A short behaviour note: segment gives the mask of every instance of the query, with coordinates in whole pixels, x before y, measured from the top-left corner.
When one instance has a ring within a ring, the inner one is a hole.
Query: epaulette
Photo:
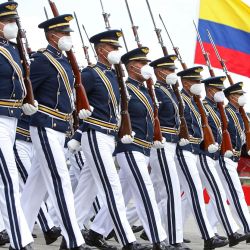
[[[38,49],[37,52],[43,53],[48,49],[44,48],[40,48],[42,49]]]

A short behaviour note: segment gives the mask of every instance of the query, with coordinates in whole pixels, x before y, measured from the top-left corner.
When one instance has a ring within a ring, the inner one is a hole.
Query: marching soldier
[[[28,104],[23,104],[23,100],[26,95],[26,90],[23,79],[23,70],[17,46],[8,40],[17,38],[18,28],[16,24],[16,20],[18,17],[16,9],[18,7],[16,2],[8,2],[0,4],[0,79],[1,83],[0,88],[0,179],[0,197],[1,203],[0,208],[6,229],[10,238],[11,245],[9,249],[23,249],[27,250],[33,249],[30,244],[33,240],[20,204],[18,173],[15,161],[13,149],[16,133],[17,120],[20,116],[23,108],[26,114],[31,114],[36,111],[36,108]],[[27,112],[28,108],[31,112]]]
[[[132,129],[135,134],[133,143],[129,144],[125,144],[118,140],[116,150],[116,158],[120,169],[119,174],[124,194],[125,202],[127,205],[132,194],[137,210],[138,216],[153,245],[153,249],[163,249],[160,243],[166,239],[166,234],[161,224],[161,220],[155,197],[153,186],[148,170],[150,150],[153,143],[153,127],[154,119],[153,114],[152,101],[146,88],[144,85],[144,81],[148,79],[152,73],[151,67],[148,70],[148,60],[147,56],[149,49],[146,47],[141,47],[130,51],[121,57],[121,61],[125,64],[128,74],[128,79],[126,83],[129,93],[131,97],[129,102],[128,109],[130,116]],[[109,234],[112,229],[112,225],[108,222],[108,218],[104,221],[102,225],[98,224],[97,218],[104,214],[102,207],[93,224],[92,227],[98,228],[102,230],[105,229],[105,235]],[[135,246],[127,249],[137,249],[138,246],[135,243]]]
[[[232,158],[220,157],[219,164],[217,168],[224,186],[228,198],[231,206],[246,235],[248,244],[250,241],[250,216],[248,208],[240,181],[237,171],[237,166],[241,153],[242,146],[245,142],[245,131],[244,125],[239,109],[246,104],[246,97],[242,88],[244,83],[239,82],[224,90],[224,93],[229,102],[226,108],[226,113],[229,121],[228,124],[228,130],[231,137],[232,146],[234,150]]]
[[[40,51],[32,55],[31,72],[31,78],[34,94],[39,104],[37,113],[31,117],[30,126],[30,132],[35,151],[34,160],[21,198],[23,210],[31,228],[34,224],[40,207],[47,191],[53,205],[64,237],[59,250],[71,249],[80,250],[90,249],[84,245],[84,240],[76,220],[73,195],[72,189],[64,152],[64,145],[66,132],[70,129],[70,121],[74,107],[73,90],[74,79],[71,67],[67,58],[63,55],[63,51],[69,51],[72,47],[72,43],[70,35],[71,29],[68,23],[73,19],[72,15],[65,14],[48,20],[40,24],[38,27],[44,29],[46,38],[49,44],[46,49]]]
[[[193,98],[193,94],[200,95],[201,91],[201,76],[200,72],[204,69],[201,67],[194,67],[178,72],[177,75],[181,77],[183,87],[182,92],[182,97],[185,104],[185,108],[184,113],[190,136],[190,143],[184,146],[178,145],[176,152],[179,165],[178,171],[180,180],[182,187],[186,194],[201,233],[204,243],[204,249],[206,250],[224,246],[228,244],[228,240],[222,240],[216,237],[210,224],[206,213],[201,179],[199,175],[198,168],[201,143],[203,139],[201,117],[197,106]]]
[[[112,219],[114,227],[120,242],[124,249],[132,249],[133,244],[135,237],[129,224],[126,217],[126,211],[119,177],[114,163],[113,156],[115,148],[115,137],[117,136],[119,115],[118,113],[120,98],[119,87],[115,72],[111,69],[112,63],[111,59],[119,55],[118,49],[120,45],[118,40],[122,35],[119,30],[111,30],[97,34],[90,38],[90,42],[94,43],[95,48],[98,58],[97,64],[91,67],[85,68],[82,72],[82,81],[87,93],[90,104],[94,109],[92,114],[89,118],[85,119],[81,129],[82,130],[81,143],[86,160],[84,167],[81,172],[78,185],[75,191],[75,204],[77,217],[79,225],[85,224],[88,219],[89,212],[96,195],[99,194]],[[116,247],[110,246],[104,241],[103,236],[95,231],[91,228],[88,237],[85,238],[88,245],[95,246],[101,249],[116,249]]]
[[[227,202],[227,196],[222,183],[220,179],[217,171],[216,166],[219,166],[220,150],[214,153],[210,153],[204,150],[201,150],[200,159],[200,163],[198,168],[201,178],[203,184],[206,188],[209,194],[212,204],[221,223],[228,237],[230,247],[237,245],[240,242],[246,240],[247,236],[237,233],[238,227],[232,215]],[[206,98],[204,99],[203,103],[208,115],[208,121],[212,130],[215,140],[221,146],[222,139],[221,116],[216,104],[218,102],[224,102],[224,94],[222,91],[224,88],[223,82],[227,78],[222,76],[218,76],[216,77],[210,77],[202,81],[205,85],[206,94]]]
[[[162,214],[162,220],[166,220],[169,243],[177,249],[190,249],[183,245],[183,227],[181,209],[181,199],[180,184],[175,161],[176,147],[179,140],[179,131],[180,123],[178,109],[178,102],[171,86],[172,85],[176,84],[178,76],[174,73],[176,68],[175,63],[176,58],[175,54],[157,59],[149,64],[154,68],[154,70],[157,80],[155,87],[156,96],[159,102],[159,116],[162,134],[166,140],[164,148],[156,149],[152,148],[150,156],[150,166],[152,167],[151,176],[156,192],[156,196],[158,193],[158,206],[165,205],[159,211],[167,211]]]

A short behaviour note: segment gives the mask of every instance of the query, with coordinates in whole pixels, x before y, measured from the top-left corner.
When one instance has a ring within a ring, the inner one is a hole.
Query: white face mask
[[[122,54],[121,53],[119,50],[115,50],[110,52],[109,51],[107,58],[110,64],[119,64],[121,59]]]
[[[241,95],[238,99],[238,103],[240,106],[244,106],[247,102],[247,99],[245,94]]]
[[[14,39],[17,37],[18,31],[18,27],[16,23],[14,22],[10,23],[8,23],[4,25],[3,30],[3,34],[5,38],[9,40]]]
[[[220,92],[216,92],[214,95],[214,101],[217,102],[224,102],[225,96],[223,91],[218,91]]]
[[[169,85],[175,85],[178,79],[177,75],[175,73],[171,73],[167,75],[166,78],[166,83]]]
[[[193,84],[190,89],[190,92],[195,95],[201,95],[202,89],[202,84]]]
[[[153,69],[148,65],[144,65],[141,69],[141,74],[145,80],[147,80],[151,78],[152,78],[153,74]]]
[[[73,44],[71,36],[62,36],[58,41],[58,48],[63,51],[69,51],[71,48],[72,50]]]

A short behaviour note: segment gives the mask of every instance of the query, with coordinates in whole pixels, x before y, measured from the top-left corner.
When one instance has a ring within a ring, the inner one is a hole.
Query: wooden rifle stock
[[[76,108],[77,114],[78,114],[80,110],[85,109],[90,110],[90,108],[87,96],[84,88],[82,84],[81,74],[79,70],[79,65],[78,67],[77,61],[74,54],[72,50],[66,52],[67,56],[72,68],[75,78],[75,83],[76,101]],[[53,1],[49,0],[49,2],[52,12],[55,17],[59,15],[58,9]],[[73,115],[74,121],[74,126],[77,127],[78,123],[78,115]]]
[[[132,137],[132,130],[129,112],[128,111],[128,107],[129,97],[127,89],[125,83],[123,79],[124,75],[123,70],[121,64],[114,64],[115,69],[118,81],[120,91],[121,99],[121,124],[119,130],[118,135],[120,139],[124,136],[127,135],[131,135]]]
[[[202,102],[199,95],[194,95],[194,100],[199,110],[201,116],[201,120],[203,133],[203,145],[205,150],[207,151],[209,146],[216,143],[215,142],[214,137],[210,126],[209,126],[207,117],[206,112],[203,106]]]
[[[28,103],[32,105],[34,105],[34,98],[31,80],[30,79],[30,68],[29,57],[25,44],[27,39],[26,36],[25,31],[22,29],[20,21],[20,20],[19,16],[16,20],[16,23],[18,27],[18,35],[16,41],[17,39],[17,45],[19,52],[22,64],[24,71],[24,76],[23,78],[25,86],[27,92],[25,97],[23,101],[23,103]]]
[[[146,81],[146,82],[149,94],[153,102],[154,110],[154,141],[160,141],[160,143],[163,139],[161,130],[160,123],[158,115],[158,105],[155,93],[153,80],[151,78]]]

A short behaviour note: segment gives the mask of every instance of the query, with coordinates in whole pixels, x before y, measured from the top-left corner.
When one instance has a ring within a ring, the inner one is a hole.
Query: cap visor
[[[73,30],[69,27],[62,27],[53,29],[52,30],[60,32],[74,32],[74,30]]]

